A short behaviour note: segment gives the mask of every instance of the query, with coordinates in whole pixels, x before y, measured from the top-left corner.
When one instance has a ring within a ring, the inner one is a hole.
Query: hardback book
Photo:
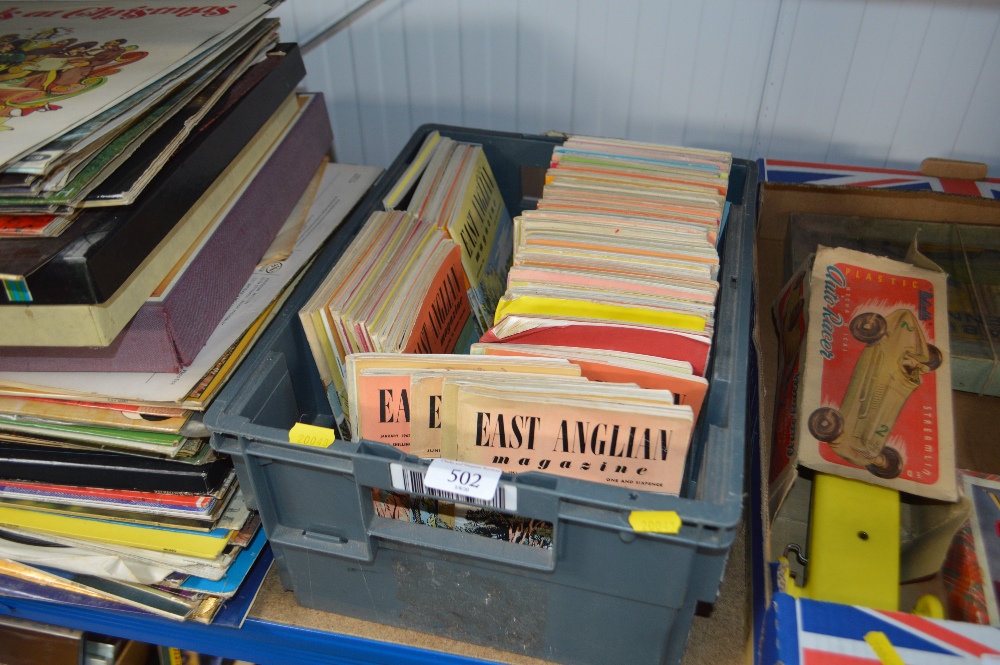
[[[304,76],[304,66],[296,44],[280,46],[238,80],[217,105],[221,112],[208,115],[133,204],[111,209],[84,210],[62,234],[53,238],[0,239],[0,275],[8,294],[2,308],[27,304],[96,304],[108,301],[202,195],[208,185],[215,181],[273,115]],[[113,190],[119,170],[122,178],[130,178],[130,164],[156,160],[162,148],[153,140],[135,153],[128,162],[102,185]],[[107,345],[110,339],[90,345]]]
[[[298,104],[294,95],[290,95],[280,107],[223,168],[215,181],[185,180],[184,188],[196,190],[191,195],[196,199],[179,216],[160,242],[138,262],[137,268],[125,277],[117,291],[108,299],[96,304],[67,304],[57,305],[13,304],[0,307],[0,346],[107,346],[116,338],[174,266],[196,242],[202,233],[225,208],[233,191],[256,172],[260,162],[298,114]],[[86,257],[85,243],[69,247],[67,252]],[[74,276],[65,276],[66,281],[74,282]],[[139,222],[148,219],[140,214]],[[132,211],[135,205],[123,209]],[[175,191],[174,196],[185,198]]]
[[[270,243],[308,188],[331,145],[332,136],[325,104],[321,95],[301,95],[299,116],[269,154],[257,174],[245,182],[241,193],[193,258],[188,259],[181,272],[143,304],[136,315],[108,347],[6,347],[0,361],[0,371],[69,371],[176,372],[191,363],[236,297]]]

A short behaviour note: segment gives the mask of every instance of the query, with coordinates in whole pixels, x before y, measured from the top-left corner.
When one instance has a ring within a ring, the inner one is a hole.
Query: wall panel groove
[[[909,168],[928,155],[987,161],[993,174],[1000,172],[1000,138],[995,119],[1000,103],[1000,0],[578,0],[492,0],[387,0],[308,55],[306,87],[326,93],[340,160],[387,165],[419,124],[432,122],[535,133],[551,129],[729,150],[739,157],[770,157]],[[288,0],[279,9],[285,39],[304,41],[358,5],[362,0]]]

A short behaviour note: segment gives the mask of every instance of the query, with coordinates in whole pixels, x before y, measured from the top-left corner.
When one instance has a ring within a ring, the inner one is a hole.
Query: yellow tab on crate
[[[289,442],[309,446],[326,448],[333,444],[336,439],[335,431],[331,429],[302,423],[296,423],[289,431]]]
[[[629,515],[629,523],[636,532],[668,534],[677,534],[683,522],[676,511],[632,511]]]
[[[882,665],[905,665],[904,661],[892,645],[885,633],[878,631],[870,631],[863,637],[877,657]]]

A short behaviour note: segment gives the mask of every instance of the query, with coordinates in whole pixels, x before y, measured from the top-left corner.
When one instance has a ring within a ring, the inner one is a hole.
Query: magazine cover
[[[234,0],[223,5],[203,4],[190,5],[156,4],[123,1],[94,4],[86,2],[40,2],[6,3],[0,7],[0,163],[7,163],[122,101],[141,103],[142,99],[166,93],[164,82],[239,33],[242,28],[271,9],[263,0]]]
[[[474,386],[460,386],[454,405],[441,418],[446,421],[454,420],[454,441],[448,441],[442,433],[442,458],[450,448],[457,451],[456,460],[486,466],[495,466],[508,473],[540,471],[562,476],[654,492],[676,494],[680,492],[693,426],[691,407],[673,406],[672,396],[656,404],[651,394],[668,392],[639,389],[651,393],[647,404],[608,391],[606,395],[587,395],[579,384],[569,384],[561,396],[527,388],[506,391]]]

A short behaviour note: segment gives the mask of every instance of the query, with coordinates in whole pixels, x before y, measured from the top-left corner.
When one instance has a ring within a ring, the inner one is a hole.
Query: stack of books
[[[230,460],[212,452],[201,416],[295,284],[302,269],[372,184],[380,169],[326,163],[332,137],[323,97],[294,93],[305,72],[297,46],[279,43],[269,1],[242,0],[220,7],[158,7],[132,2],[113,2],[98,8],[84,3],[25,3],[11,10],[0,45],[0,118],[0,278],[4,283],[0,324],[0,592],[132,610],[210,622],[247,577],[261,579],[269,558],[259,519],[245,504]]]

